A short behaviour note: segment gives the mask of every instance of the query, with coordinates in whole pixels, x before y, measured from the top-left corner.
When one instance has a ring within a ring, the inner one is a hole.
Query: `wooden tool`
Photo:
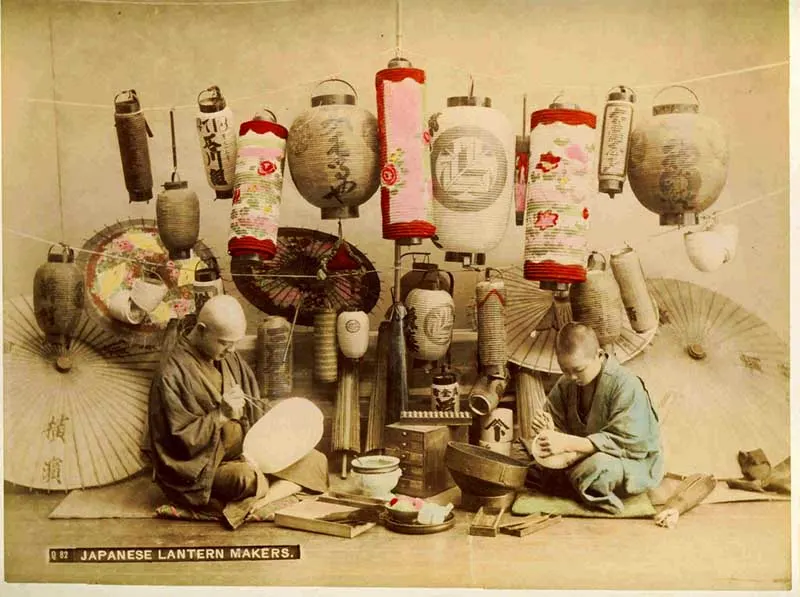
[[[545,514],[547,515],[534,515],[528,516],[520,520],[502,525],[499,529],[501,533],[522,537],[540,531],[561,521],[561,515]]]
[[[472,412],[464,411],[457,412],[453,411],[443,411],[419,410],[417,411],[401,411],[399,422],[403,424],[418,425],[471,425],[472,421]]]
[[[506,509],[504,507],[497,511],[485,509],[481,507],[473,518],[469,528],[469,535],[476,536],[495,537],[497,536],[501,518]]]

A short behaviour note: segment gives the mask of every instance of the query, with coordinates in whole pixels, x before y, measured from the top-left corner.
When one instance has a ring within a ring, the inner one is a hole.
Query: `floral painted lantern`
[[[237,134],[232,112],[227,103],[218,86],[212,86],[198,94],[198,111],[196,123],[207,181],[210,187],[214,189],[217,199],[229,199],[233,197],[233,191],[236,160],[236,148]]]
[[[273,113],[268,111],[271,116],[270,121],[259,115],[240,125],[237,147],[237,156],[228,245],[228,253],[235,259],[271,260],[275,254],[279,220],[286,142],[288,132],[286,128],[277,123]]]
[[[67,340],[72,334],[80,319],[84,304],[85,285],[83,273],[74,262],[74,250],[63,245],[62,251],[54,253],[52,246],[48,252],[47,262],[40,266],[35,273],[33,284],[33,305],[36,322],[44,333],[48,342],[55,344],[66,344]]]
[[[705,210],[717,200],[726,182],[729,158],[726,136],[721,126],[715,121],[699,114],[699,99],[689,88],[675,85],[692,93],[694,100],[687,103],[658,104],[653,106],[653,116],[635,128],[631,136],[628,177],[632,190],[641,204],[651,211],[660,214],[660,225],[694,225],[698,223],[697,215]]]
[[[430,213],[432,193],[432,185],[430,175],[430,133],[424,123],[425,105],[424,89],[425,81],[425,71],[412,67],[411,63],[402,58],[396,58],[389,62],[388,68],[376,73],[376,83],[378,114],[378,135],[380,144],[381,170],[381,203],[383,238],[400,241],[406,239],[408,244],[414,243],[417,239],[430,238],[437,232]]]
[[[498,245],[506,230],[511,209],[514,182],[515,136],[508,120],[500,111],[492,108],[490,98],[470,96],[448,98],[446,108],[430,118],[429,125],[433,138],[431,153],[431,164],[433,180],[433,212],[437,233],[437,244],[446,251],[445,260],[461,262],[465,265],[485,263],[485,253]]]
[[[309,202],[320,209],[322,219],[334,219],[355,218],[360,214],[358,207],[372,197],[378,189],[380,176],[380,160],[377,131],[377,121],[374,115],[356,105],[356,92],[350,84],[339,79],[329,79],[319,84],[337,81],[349,86],[353,93],[335,94],[320,94],[312,96],[310,109],[302,113],[293,123],[289,132],[287,152],[291,176],[300,194]]]
[[[585,235],[588,229],[590,213],[586,202],[597,185],[594,167],[596,115],[581,110],[573,104],[553,103],[546,109],[536,111],[531,115],[530,164],[527,194],[524,263],[524,278],[538,281],[543,289],[566,291],[567,284],[584,281],[586,276],[587,242]]]

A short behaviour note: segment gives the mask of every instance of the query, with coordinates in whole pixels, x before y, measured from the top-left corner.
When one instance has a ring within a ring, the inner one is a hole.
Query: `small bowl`
[[[382,499],[391,499],[391,492],[396,486],[402,474],[400,467],[400,459],[392,456],[376,455],[358,457],[351,462],[352,473],[357,476],[359,487],[362,493],[371,497]]]
[[[418,510],[405,511],[395,509],[387,505],[386,510],[389,517],[394,521],[407,524],[416,522],[419,514]]]

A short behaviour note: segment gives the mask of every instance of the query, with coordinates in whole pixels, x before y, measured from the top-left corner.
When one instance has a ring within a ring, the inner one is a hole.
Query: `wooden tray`
[[[397,522],[387,517],[384,521],[384,526],[388,529],[395,532],[406,534],[420,535],[438,533],[451,529],[455,524],[455,516],[451,511],[445,519],[443,523],[434,525],[421,524],[417,522],[409,523],[405,523]]]
[[[317,520],[321,517],[334,513],[354,511],[359,508],[339,503],[331,503],[327,501],[313,500],[307,500],[279,511],[275,513],[275,524],[279,526],[347,538],[354,538],[377,525],[373,522],[356,525],[351,525],[346,523]]]

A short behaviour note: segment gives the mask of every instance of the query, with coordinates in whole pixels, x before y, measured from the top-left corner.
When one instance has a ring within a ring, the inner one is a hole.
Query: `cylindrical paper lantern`
[[[455,306],[453,298],[449,293],[443,290],[435,290],[423,288],[416,288],[410,291],[404,302],[408,312],[405,318],[405,329],[406,339],[409,351],[418,359],[424,361],[436,361],[443,358],[446,354],[451,342],[455,315]]]
[[[78,323],[83,309],[85,286],[83,273],[74,262],[74,251],[63,245],[61,253],[53,253],[53,246],[48,251],[47,262],[40,266],[35,273],[33,283],[33,292],[34,314],[38,325],[45,334],[47,341],[56,344],[65,344]]]
[[[236,149],[237,133],[232,111],[226,104],[226,100],[217,86],[212,86],[198,94],[198,112],[196,123],[207,181],[210,187],[214,189],[217,199],[228,199],[233,197],[233,191],[236,161]]]
[[[471,411],[477,415],[486,415],[496,408],[500,399],[505,392],[507,383],[506,379],[497,377],[488,377],[484,376],[476,382],[471,391],[468,400]]]
[[[456,376],[453,372],[443,370],[440,374],[435,375],[432,380],[431,391],[431,410],[436,411],[449,411],[460,412],[460,391],[458,381]]]
[[[234,259],[245,258],[268,260],[275,256],[280,209],[286,141],[288,130],[275,122],[274,115],[271,122],[258,116],[252,120],[242,123],[239,129],[235,175],[235,186],[233,195],[228,246],[228,252]]]
[[[224,288],[217,262],[214,259],[209,267],[204,267],[199,269],[195,268],[194,275],[193,292],[195,304],[195,313],[199,313],[207,300],[215,296],[224,294]],[[200,265],[200,260],[197,265]]]
[[[352,359],[360,359],[366,354],[369,342],[369,322],[368,315],[362,311],[347,311],[339,314],[337,320],[337,338],[340,350],[345,357]]]
[[[636,99],[635,93],[622,85],[611,90],[608,96],[604,112],[601,140],[601,146],[598,162],[598,171],[599,191],[607,194],[612,198],[618,193],[622,192],[627,172],[628,152],[633,119],[634,103]]]
[[[474,253],[476,263],[482,263],[486,252],[498,245],[506,230],[512,203],[514,180],[515,135],[507,118],[499,111],[492,108],[490,98],[469,97],[448,97],[446,109],[430,117],[429,124],[433,138],[431,157],[433,184],[433,214],[437,232],[438,243],[446,252],[445,259],[449,261],[471,261]]]
[[[160,237],[164,245],[168,249],[170,259],[177,260],[183,260],[191,258],[191,250],[199,238],[200,214],[199,201],[196,193],[188,187],[188,182],[179,180],[165,182],[163,191],[158,194],[156,206],[157,224]]]
[[[515,222],[517,226],[523,226],[525,222],[524,218],[526,206],[526,196],[527,182],[529,171],[529,153],[530,137],[527,135],[516,135],[516,141],[515,164],[515,183],[514,192],[515,214]]]
[[[293,345],[291,337],[291,323],[281,316],[267,316],[257,328],[256,360],[257,366],[257,378],[261,396],[270,399],[282,398],[291,394],[293,386]]]
[[[505,321],[505,285],[503,281],[498,279],[480,281],[476,286],[476,297],[478,328],[478,344],[479,361],[482,366],[494,366],[505,367],[507,360],[507,355]]]
[[[598,253],[592,253],[589,259],[589,268],[585,282],[571,285],[569,292],[570,301],[572,309],[573,320],[593,328],[601,345],[608,350],[621,335],[623,306],[619,288],[613,274],[606,267],[605,257]]]
[[[481,429],[480,440],[485,442],[504,443],[508,443],[512,441],[514,436],[513,417],[513,413],[511,409],[505,408],[496,408],[491,412],[480,419]]]
[[[338,81],[347,84],[353,94],[320,94],[312,96],[311,108],[302,113],[293,123],[290,129],[287,149],[290,172],[298,191],[307,201],[321,210],[322,219],[334,219],[355,218],[360,214],[358,207],[372,197],[378,189],[380,176],[380,159],[376,117],[356,104],[356,93],[350,84],[339,79],[329,79],[320,84]]]
[[[336,381],[338,374],[337,347],[337,336],[336,331],[337,313],[332,310],[324,310],[314,315],[314,375],[317,380],[327,383]]]
[[[527,191],[524,276],[530,280],[538,280],[543,288],[554,289],[558,285],[584,281],[586,274],[587,241],[585,235],[588,229],[590,216],[587,201],[595,186],[594,156],[596,118],[594,114],[580,110],[569,104],[554,103],[547,109],[536,111],[531,115],[530,164]]]
[[[121,157],[124,179],[130,202],[149,201],[153,196],[152,188],[153,182],[148,145],[148,136],[153,136],[144,116],[136,91],[132,89],[118,93],[114,98],[115,114],[115,125]],[[117,101],[122,94],[128,94],[127,99]]]
[[[412,67],[409,61],[399,58],[390,61],[389,68],[379,71],[375,79],[377,95],[378,119],[378,135],[380,144],[381,168],[381,203],[383,238],[393,240],[430,238],[436,232],[431,213],[432,185],[430,175],[430,134],[424,122],[425,108],[425,71]]]
[[[715,121],[699,114],[699,99],[690,89],[677,85],[693,94],[694,101],[687,103],[660,104],[653,106],[653,116],[636,127],[631,136],[628,176],[633,192],[641,204],[649,210],[660,215],[660,225],[697,225],[697,214],[705,210],[717,200],[726,182],[729,157],[726,136],[721,126]]]
[[[610,260],[612,271],[620,289],[621,299],[627,313],[630,324],[634,331],[641,333],[654,328],[658,323],[658,319],[652,298],[649,293],[644,274],[638,255],[631,247],[627,247],[612,254]]]

